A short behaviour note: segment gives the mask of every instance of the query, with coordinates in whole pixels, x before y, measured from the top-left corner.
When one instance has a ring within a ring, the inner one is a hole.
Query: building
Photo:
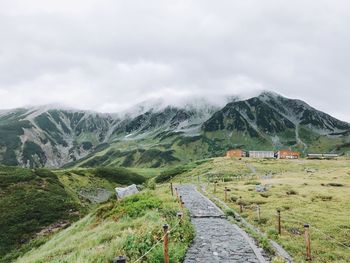
[[[325,154],[307,154],[307,158],[310,159],[334,159],[338,157],[340,155],[336,154],[327,153]]]
[[[275,155],[273,151],[249,151],[249,157],[254,158],[275,158]]]
[[[278,159],[299,159],[300,157],[300,153],[298,152],[296,152],[288,150],[279,150],[276,155]]]
[[[246,156],[246,152],[240,149],[233,149],[235,150],[230,150],[226,152],[226,157],[244,157]]]
[[[322,159],[323,158],[322,154],[315,154],[311,153],[313,154],[307,154],[307,159]]]
[[[336,154],[323,154],[323,158],[326,159],[334,159],[338,157],[340,155]]]

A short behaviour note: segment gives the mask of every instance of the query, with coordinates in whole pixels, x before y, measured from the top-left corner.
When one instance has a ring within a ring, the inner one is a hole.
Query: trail
[[[191,221],[195,227],[196,231],[196,236],[194,242],[186,253],[185,263],[223,262],[227,263],[232,262],[262,263],[267,262],[261,254],[261,249],[257,248],[253,242],[244,231],[237,226],[232,224],[227,221],[222,211],[212,202],[196,190],[195,186],[191,185],[181,185],[178,189],[183,201],[190,212],[191,217]]]

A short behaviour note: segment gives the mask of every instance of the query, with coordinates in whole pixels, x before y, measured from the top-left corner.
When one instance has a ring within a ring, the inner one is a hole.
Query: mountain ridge
[[[309,150],[348,152],[350,125],[312,107],[303,101],[284,97],[276,93],[265,91],[258,96],[243,100],[233,99],[222,107],[198,100],[179,107],[168,105],[159,100],[138,104],[129,111],[118,113],[107,113],[70,109],[57,109],[46,106],[14,109],[0,112],[0,163],[28,167],[60,167],[72,162],[78,163],[87,158],[101,158],[109,161],[103,165],[132,165],[161,166],[168,162],[172,163],[219,155],[228,148],[239,147],[263,149],[294,148],[305,153]]]

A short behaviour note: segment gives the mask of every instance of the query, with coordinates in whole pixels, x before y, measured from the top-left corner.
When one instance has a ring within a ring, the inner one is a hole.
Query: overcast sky
[[[115,113],[143,100],[160,97],[175,101],[194,96],[204,96],[214,100],[226,95],[252,95],[261,90],[271,90],[286,96],[304,100],[313,106],[343,120],[350,121],[350,51],[350,2],[346,0],[295,0],[291,1],[277,0],[222,0],[218,1],[164,0],[124,0],[99,1],[83,0],[29,0],[0,0],[0,108],[12,108],[27,105],[60,104],[76,108]]]

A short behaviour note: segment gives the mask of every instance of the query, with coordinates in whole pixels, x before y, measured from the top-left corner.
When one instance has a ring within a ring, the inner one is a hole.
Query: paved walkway
[[[260,251],[249,239],[244,232],[235,225],[230,224],[225,218],[223,213],[217,206],[204,196],[198,192],[194,186],[190,185],[183,185],[177,188],[186,206],[190,212],[192,222],[196,230],[196,236],[194,242],[188,250],[185,259],[184,263],[197,263],[234,262],[259,263],[266,262],[260,253]]]

